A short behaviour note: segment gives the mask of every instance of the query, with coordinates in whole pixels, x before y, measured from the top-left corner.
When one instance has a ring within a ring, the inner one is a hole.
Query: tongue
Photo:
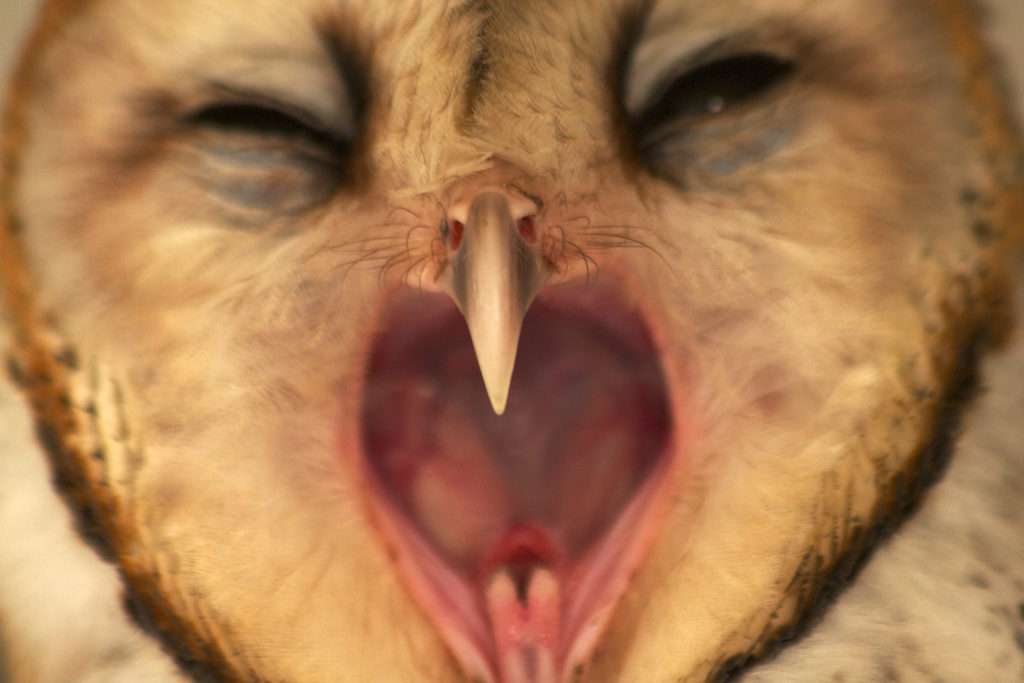
[[[556,665],[559,647],[561,603],[557,579],[548,568],[526,568],[525,575],[515,576],[512,568],[504,568],[495,573],[486,589],[486,605],[495,637],[497,660],[501,670],[501,680],[505,683],[554,683],[556,679]]]

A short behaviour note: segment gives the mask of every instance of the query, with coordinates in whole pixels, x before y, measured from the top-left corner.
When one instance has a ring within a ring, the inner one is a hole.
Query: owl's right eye
[[[190,126],[198,130],[216,131],[233,135],[253,135],[269,141],[315,146],[329,153],[344,154],[349,143],[339,135],[331,132],[311,115],[296,107],[259,100],[245,101],[219,101],[203,106],[187,115],[186,121]]]
[[[240,97],[236,99],[218,99],[194,109],[183,117],[183,122],[192,135],[192,149],[198,154],[200,163],[189,165],[200,186],[212,197],[240,209],[267,214],[292,214],[314,206],[330,197],[343,184],[348,170],[352,144],[344,135],[333,130],[302,108],[260,97]]]

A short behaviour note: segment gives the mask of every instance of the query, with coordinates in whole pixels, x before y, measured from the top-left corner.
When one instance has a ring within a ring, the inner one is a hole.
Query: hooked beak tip
[[[508,392],[507,387],[504,391],[498,390],[489,392],[489,397],[493,410],[496,415],[503,415],[506,407]]]
[[[500,415],[504,413],[507,403],[516,356],[520,329],[502,331],[501,338],[492,338],[487,341],[487,335],[473,334],[474,331],[471,326],[471,336],[475,352],[487,394],[495,414]]]

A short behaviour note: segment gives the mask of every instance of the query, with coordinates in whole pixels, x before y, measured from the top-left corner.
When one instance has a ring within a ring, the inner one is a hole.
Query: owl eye
[[[212,130],[225,133],[258,137],[262,139],[313,146],[322,150],[334,153],[342,153],[346,144],[345,140],[330,131],[313,117],[300,109],[273,102],[255,100],[245,101],[216,102],[201,107],[187,116],[187,122],[194,128]]]
[[[720,115],[731,109],[755,99],[771,90],[793,73],[795,66],[791,61],[766,53],[746,53],[715,60],[690,70],[672,80],[650,100],[654,102],[634,120],[634,129],[641,133],[682,120],[691,120]]]
[[[217,99],[186,114],[184,122],[193,135],[191,149],[198,161],[183,166],[208,196],[245,212],[256,212],[260,217],[293,215],[325,201],[343,186],[351,169],[352,137],[330,128],[319,118],[300,107],[286,104],[276,99],[232,94],[224,99]]]

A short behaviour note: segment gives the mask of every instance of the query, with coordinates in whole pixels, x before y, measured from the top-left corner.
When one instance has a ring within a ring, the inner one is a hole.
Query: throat
[[[569,298],[536,301],[525,319],[505,415],[495,416],[488,401],[465,323],[448,298],[418,295],[399,299],[390,309],[385,330],[375,342],[368,369],[362,416],[362,442],[371,504],[390,545],[396,549],[402,575],[437,624],[463,666],[484,679],[537,683],[560,680],[575,639],[588,625],[593,607],[605,600],[620,565],[614,554],[630,544],[628,527],[640,519],[664,465],[672,428],[665,383],[646,328],[627,310],[575,292]]]

